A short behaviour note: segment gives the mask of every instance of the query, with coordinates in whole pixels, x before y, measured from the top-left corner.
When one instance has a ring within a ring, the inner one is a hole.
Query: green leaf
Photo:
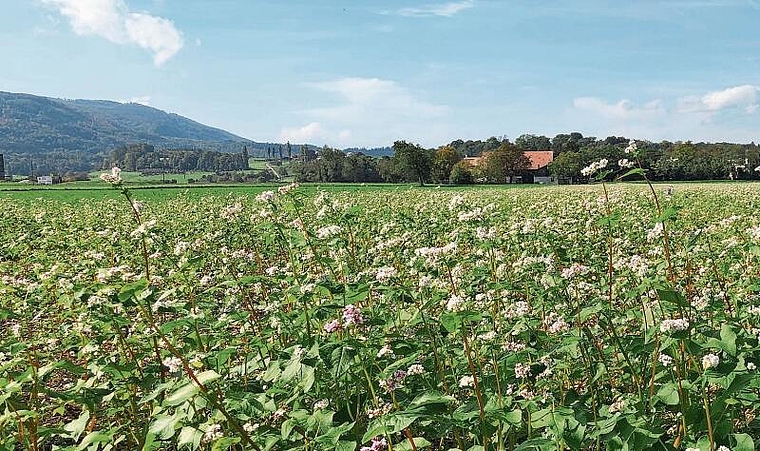
[[[407,412],[409,411],[384,416],[372,422],[368,428],[362,439],[362,442],[366,442],[378,436],[388,434],[394,434],[403,430],[410,426],[413,422],[422,416],[417,412]]]
[[[754,451],[755,449],[754,441],[750,435],[742,433],[732,434],[736,444],[730,449],[733,451]]]
[[[146,279],[142,278],[135,282],[128,284],[123,287],[118,294],[119,301],[124,302],[128,301],[132,299],[132,297],[136,297],[136,293],[140,292],[146,289],[148,285]]]
[[[283,440],[288,440],[293,430],[297,424],[297,420],[290,418],[282,423],[281,428],[281,436]]]
[[[632,175],[639,175],[643,177],[645,177],[645,175],[644,171],[640,168],[634,168],[619,176],[617,179],[620,180],[624,179]]]
[[[656,290],[661,301],[668,302],[675,304],[680,307],[688,308],[688,303],[683,295],[675,291],[671,290],[661,289]]]
[[[203,436],[203,432],[196,428],[188,426],[186,426],[181,429],[178,439],[178,447],[181,448],[187,446],[193,449],[198,448],[198,447]]]
[[[238,443],[242,440],[236,437],[223,437],[216,441],[212,447],[212,451],[221,451],[229,449],[233,445]]]
[[[667,405],[675,405],[679,404],[679,396],[677,388],[674,383],[667,383],[660,388],[655,397]]]
[[[182,386],[166,398],[163,404],[170,406],[176,406],[186,401],[194,396],[199,392],[199,388],[194,381],[189,381]],[[196,374],[197,380],[204,385],[221,377],[219,374],[212,370],[209,370],[204,372]]]
[[[412,451],[413,448],[408,440],[405,440],[393,446],[394,451]],[[429,447],[432,443],[421,437],[415,437],[411,440],[413,440],[415,445],[417,449],[421,449]]]
[[[664,222],[670,219],[675,217],[678,212],[679,209],[676,207],[672,207],[672,206],[665,209],[660,216],[655,218],[653,222],[655,223],[660,222]]]
[[[168,396],[164,401],[163,405],[170,406],[175,406],[180,404],[186,401],[194,396],[199,392],[199,388],[195,384],[194,382],[187,382],[178,389]]]
[[[90,412],[85,409],[76,420],[74,420],[64,426],[64,430],[71,433],[70,437],[74,439],[74,440],[78,440],[79,436],[83,433],[87,425],[90,418]]]
[[[737,337],[731,326],[727,324],[723,324],[720,331],[721,342],[723,343],[723,349],[727,352],[732,356],[736,356],[736,341]]]
[[[111,435],[97,431],[94,431],[87,435],[82,441],[76,449],[80,451],[85,449],[91,445],[95,443],[107,443],[112,442],[113,438]]]
[[[356,449],[357,443],[354,441],[339,441],[335,446],[335,451],[353,451]]]
[[[412,408],[433,404],[448,404],[454,402],[456,399],[452,396],[447,395],[443,395],[437,392],[433,391],[429,391],[418,396],[408,405]]]
[[[149,433],[155,434],[160,440],[166,440],[170,438],[174,435],[176,427],[175,427],[179,420],[177,412],[174,416],[162,415],[158,415],[152,424],[149,429]]]

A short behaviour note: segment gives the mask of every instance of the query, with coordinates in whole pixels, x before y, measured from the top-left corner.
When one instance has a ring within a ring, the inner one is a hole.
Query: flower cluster
[[[718,366],[720,361],[719,357],[714,354],[710,353],[703,356],[702,361],[702,365],[704,369],[706,369],[713,368]]]
[[[360,448],[360,451],[382,451],[387,450],[388,446],[387,442],[385,438],[374,438],[371,442],[370,446],[364,446]]]
[[[388,392],[394,391],[402,386],[407,374],[404,370],[396,370],[391,376],[385,379],[379,381],[379,386]]]
[[[684,331],[688,329],[690,324],[688,320],[684,318],[680,318],[678,319],[667,319],[663,320],[660,324],[660,331],[663,333],[670,334],[676,332]]]
[[[121,169],[117,167],[113,167],[110,174],[108,173],[104,173],[100,175],[100,179],[105,182],[113,185],[117,185],[121,184],[123,180],[120,175]]]
[[[364,318],[362,314],[361,310],[352,304],[350,304],[345,306],[342,313],[344,326],[357,325],[364,323]]]
[[[588,166],[582,169],[581,172],[582,175],[588,177],[605,168],[608,164],[608,159],[602,159],[592,163]]]

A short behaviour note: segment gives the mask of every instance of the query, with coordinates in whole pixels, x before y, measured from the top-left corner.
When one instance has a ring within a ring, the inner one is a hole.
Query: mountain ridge
[[[243,144],[258,147],[255,142],[219,128],[209,126],[175,113],[171,113],[149,106],[136,103],[122,103],[108,100],[64,99],[29,94],[0,91],[0,152],[32,154],[61,151],[83,151],[89,153],[98,153],[126,144],[142,142],[165,148],[211,147],[217,150],[238,151]]]

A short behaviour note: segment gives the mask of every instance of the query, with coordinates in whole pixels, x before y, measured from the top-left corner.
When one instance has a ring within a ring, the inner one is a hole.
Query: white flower
[[[321,228],[316,231],[316,236],[320,239],[325,239],[339,234],[342,230],[340,226],[334,225],[330,225]]]
[[[255,197],[256,201],[261,202],[269,202],[273,200],[274,198],[274,192],[272,191],[265,191]]]
[[[477,238],[482,240],[493,239],[496,235],[496,229],[493,227],[488,228],[482,227],[478,227],[476,230],[476,234]]]
[[[667,354],[663,354],[661,353],[658,358],[659,362],[664,366],[666,367],[670,367],[673,363],[673,358]]]
[[[722,445],[718,447],[716,451],[731,451],[730,448],[727,447],[723,445]]]
[[[592,163],[588,166],[581,170],[581,174],[585,176],[590,176],[604,168],[608,165],[608,159],[602,159]]]
[[[720,361],[719,357],[716,355],[711,353],[706,355],[702,358],[702,366],[706,369],[712,368],[717,367]]]
[[[278,192],[281,194],[286,194],[294,190],[300,186],[297,182],[295,182],[288,185],[283,186],[278,188]]]
[[[623,399],[619,399],[612,403],[609,408],[609,413],[613,413],[620,412],[626,407],[626,401]]]
[[[469,375],[460,378],[459,383],[459,387],[464,388],[470,387],[474,386],[474,377]]]
[[[748,362],[746,365],[747,370],[752,371],[754,371],[756,368],[756,364],[752,362]]]
[[[217,424],[212,424],[206,431],[203,437],[203,442],[212,442],[219,439],[223,437],[223,434],[221,429],[221,425]]]
[[[664,227],[662,222],[657,222],[653,228],[647,233],[647,240],[649,241],[653,241],[661,236],[662,236],[663,231],[663,227]]]
[[[162,364],[167,368],[169,373],[177,373],[182,366],[182,362],[179,358],[175,357],[167,357],[163,359]]]
[[[387,355],[387,356],[391,358],[395,357],[395,353],[389,345],[384,345],[379,351],[377,354],[377,358],[381,358]]]
[[[624,150],[625,154],[629,154],[634,153],[637,149],[637,145],[635,140],[630,140],[628,145]]]
[[[250,422],[243,425],[243,429],[247,432],[250,433],[254,432],[259,429],[260,425],[259,423],[250,423]]]
[[[465,299],[459,296],[454,294],[448,299],[446,306],[446,310],[451,311],[458,311],[463,310],[465,301]]]
[[[147,235],[148,231],[156,226],[156,220],[151,220],[146,222],[142,223],[132,232],[131,232],[130,236],[134,238],[142,236]]]
[[[425,373],[425,370],[423,366],[419,364],[414,364],[410,366],[409,367],[406,372],[408,376],[415,375],[420,375]]]
[[[122,178],[120,176],[121,169],[117,167],[113,167],[110,174],[106,173],[101,174],[100,179],[105,182],[116,185],[120,184],[122,182]]]
[[[682,331],[689,329],[689,320],[682,318],[677,319],[667,319],[662,321],[660,325],[660,329],[662,333],[670,333]]]
[[[521,363],[517,363],[514,368],[516,378],[525,378],[531,375],[531,370],[530,365],[525,364]]]
[[[237,217],[239,213],[243,211],[243,204],[238,202],[232,205],[227,206],[220,214],[221,217],[230,221]]]
[[[578,275],[586,274],[590,269],[586,266],[578,263],[573,263],[572,265],[562,270],[561,275],[564,279],[571,279]]]
[[[315,402],[313,406],[314,410],[319,410],[324,409],[329,406],[329,402],[327,399],[323,399],[316,402]]]
[[[622,159],[618,160],[618,166],[625,169],[627,168],[631,168],[635,166],[635,162],[631,161],[627,159]]]
[[[377,269],[376,274],[376,280],[381,283],[385,283],[397,275],[398,271],[393,267],[382,267]]]

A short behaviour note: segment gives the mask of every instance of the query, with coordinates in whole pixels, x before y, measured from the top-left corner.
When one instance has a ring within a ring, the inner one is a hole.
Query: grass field
[[[653,185],[418,187],[411,185],[285,185],[140,188],[134,183],[128,192],[101,185],[0,192],[0,329],[0,449],[227,449],[378,450],[647,449],[752,450],[759,435],[760,350],[760,183]]]

